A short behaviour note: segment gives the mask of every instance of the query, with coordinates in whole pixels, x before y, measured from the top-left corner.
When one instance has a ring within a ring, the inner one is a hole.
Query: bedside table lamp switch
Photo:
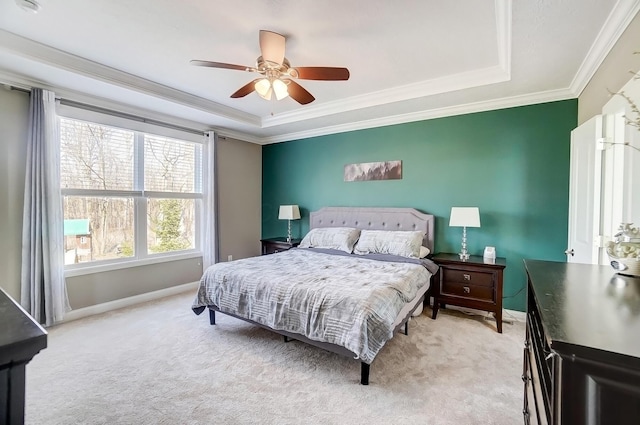
[[[480,227],[480,223],[479,208],[475,207],[452,207],[451,211],[449,227],[463,227],[463,233],[461,245],[461,251],[459,254],[460,260],[468,260],[470,256],[467,250],[466,227]]]
[[[279,214],[278,218],[282,220],[288,220],[288,227],[287,242],[291,243],[292,239],[291,234],[291,220],[297,220],[301,218],[299,209],[298,205],[282,205],[279,209]]]

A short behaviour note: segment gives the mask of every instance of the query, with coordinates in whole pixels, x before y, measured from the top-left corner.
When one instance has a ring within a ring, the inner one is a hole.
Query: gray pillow
[[[315,228],[309,231],[300,243],[299,248],[315,248],[334,249],[343,251],[349,253],[353,253],[353,248],[360,234],[360,229],[341,227],[328,227],[326,228]]]
[[[359,255],[372,254],[388,254],[401,256],[411,258],[419,258],[424,234],[422,231],[394,231],[372,230],[362,230],[358,241],[354,248],[354,253]]]

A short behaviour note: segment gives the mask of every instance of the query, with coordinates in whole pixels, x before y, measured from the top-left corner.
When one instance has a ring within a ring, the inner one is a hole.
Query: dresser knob
[[[466,287],[463,287],[465,293],[468,294],[470,293],[470,288],[468,286],[464,286]]]
[[[470,281],[470,277],[472,277],[468,274],[463,274],[463,276],[466,281]]]

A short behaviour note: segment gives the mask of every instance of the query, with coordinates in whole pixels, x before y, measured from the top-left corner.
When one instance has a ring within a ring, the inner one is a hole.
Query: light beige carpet
[[[522,348],[524,337],[524,323],[504,324],[504,334],[495,333],[493,322],[449,310],[441,310],[436,321],[430,319],[431,309],[411,321],[409,337],[399,333],[385,346],[372,365],[370,386],[359,385],[360,363],[296,341],[285,343],[279,335],[219,313],[216,326],[209,326],[207,312],[195,317],[190,308],[194,294],[184,294],[68,323],[50,329],[48,345],[27,367],[26,424],[435,424],[517,424],[522,422]]]

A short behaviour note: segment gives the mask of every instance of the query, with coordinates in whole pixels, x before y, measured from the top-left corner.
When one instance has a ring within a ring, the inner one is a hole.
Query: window
[[[60,144],[61,148],[60,175],[64,211],[65,245],[65,265],[102,262],[118,262],[195,251],[199,249],[200,211],[202,207],[202,144],[189,141],[67,118],[60,118]]]

